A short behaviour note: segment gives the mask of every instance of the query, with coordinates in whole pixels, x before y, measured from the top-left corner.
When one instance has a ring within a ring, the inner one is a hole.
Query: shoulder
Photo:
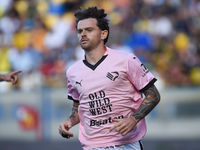
[[[133,57],[136,56],[132,53],[130,53],[118,50],[112,49],[109,48],[109,52],[111,56],[119,59],[128,59],[129,57]]]
[[[126,57],[131,53],[129,53],[122,51],[109,48],[108,49],[109,53],[113,55],[125,57]]]
[[[76,62],[71,66],[70,66],[66,72],[67,77],[68,76],[76,73],[80,73],[81,69],[80,69],[83,64],[83,59],[80,60]]]

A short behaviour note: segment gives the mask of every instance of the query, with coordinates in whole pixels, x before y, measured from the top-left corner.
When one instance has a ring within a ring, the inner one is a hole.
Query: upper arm
[[[155,103],[159,103],[160,99],[160,94],[157,89],[155,85],[154,84],[148,87],[148,88],[143,91],[143,93],[145,96],[145,98],[150,99],[152,99]]]
[[[75,87],[74,87],[72,83],[73,83],[71,80],[71,83],[69,79],[67,76],[67,80],[68,94],[68,99],[76,101],[80,100],[79,99],[79,94]]]
[[[127,76],[129,80],[134,86],[136,89],[143,93],[149,86],[153,85],[157,80],[144,64],[133,54],[129,54],[127,61]]]
[[[157,89],[153,83],[152,85],[147,88],[142,92],[145,96],[144,100],[143,101],[140,106],[132,116],[135,121],[138,122],[142,119],[159,103],[160,99],[160,95]]]
[[[78,107],[80,105],[79,101],[75,101],[75,99],[73,102],[73,106],[76,107]]]

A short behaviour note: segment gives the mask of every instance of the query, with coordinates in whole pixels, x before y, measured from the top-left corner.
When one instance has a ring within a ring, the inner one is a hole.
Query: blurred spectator
[[[5,45],[4,41],[4,37],[1,36],[2,34],[1,29],[0,31],[0,74],[5,74],[11,71],[12,68],[9,60],[9,56],[8,52],[9,50],[9,46],[7,45]],[[12,86],[11,87],[11,83],[3,82],[4,83],[0,84],[0,92],[5,92],[10,90]]]
[[[11,8],[11,10],[5,13],[5,15],[1,18],[0,19],[0,29],[3,34],[4,42],[3,44],[7,44],[12,42],[13,35],[19,28],[21,24],[21,23],[18,17],[19,17],[18,13],[17,12],[14,8]]]
[[[9,59],[9,53],[8,55],[9,47],[7,46],[3,46],[3,44],[0,44],[0,73],[4,73],[5,72],[6,73],[10,71],[11,69],[11,65]]]
[[[63,18],[58,18],[58,20],[49,32],[45,35],[44,39],[44,43],[46,47],[50,50],[56,48],[61,48],[61,47],[65,42],[68,36],[73,24],[73,20],[71,18],[71,14],[69,14],[69,18],[68,16],[66,19],[64,15]]]
[[[47,32],[47,30],[44,24],[40,18],[37,18],[36,20],[35,18],[34,25],[31,30],[30,35],[31,33],[30,38],[31,36],[30,40],[30,44],[35,50],[36,51],[42,53],[46,51],[47,49],[44,44],[44,38]]]
[[[65,70],[78,59],[84,56],[78,45],[73,13],[80,7],[87,7],[93,5],[104,8],[108,14],[112,33],[108,45],[117,49],[135,53],[151,69],[156,72],[161,79],[165,86],[195,86],[200,85],[199,77],[200,71],[200,47],[199,43],[200,39],[200,26],[199,22],[200,10],[200,1],[196,0],[190,0],[186,1],[178,0],[156,0],[152,1],[146,0],[137,1],[127,0],[123,1],[119,0],[76,0],[72,1],[66,0],[32,0],[28,1],[24,0],[8,0],[4,1],[0,1],[0,29],[0,73],[6,73],[12,70],[23,70],[19,84],[19,87],[25,90],[30,90],[35,87],[48,86],[62,86],[66,83],[65,74]]]
[[[13,69],[16,70],[23,70],[24,75],[25,74],[29,72],[33,69],[35,64],[34,63],[35,60],[33,60],[34,56],[33,58],[27,49],[18,49],[14,47],[13,47],[9,49],[9,56],[10,62],[12,66]]]

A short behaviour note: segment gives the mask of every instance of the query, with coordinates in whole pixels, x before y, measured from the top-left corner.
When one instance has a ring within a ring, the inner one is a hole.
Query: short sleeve
[[[135,87],[138,90],[142,92],[145,89],[149,86],[155,83],[157,79],[155,79],[155,78],[151,72],[146,67],[134,54],[129,54],[127,62],[127,74],[128,78]]]
[[[67,80],[68,92],[68,99],[73,100],[79,101],[79,94],[77,90],[73,87],[69,79],[68,78],[67,76]]]

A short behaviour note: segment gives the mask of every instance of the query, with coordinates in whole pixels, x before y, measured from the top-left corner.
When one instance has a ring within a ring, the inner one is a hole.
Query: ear
[[[106,30],[105,30],[101,32],[101,38],[102,40],[106,39],[108,35],[108,31]]]

